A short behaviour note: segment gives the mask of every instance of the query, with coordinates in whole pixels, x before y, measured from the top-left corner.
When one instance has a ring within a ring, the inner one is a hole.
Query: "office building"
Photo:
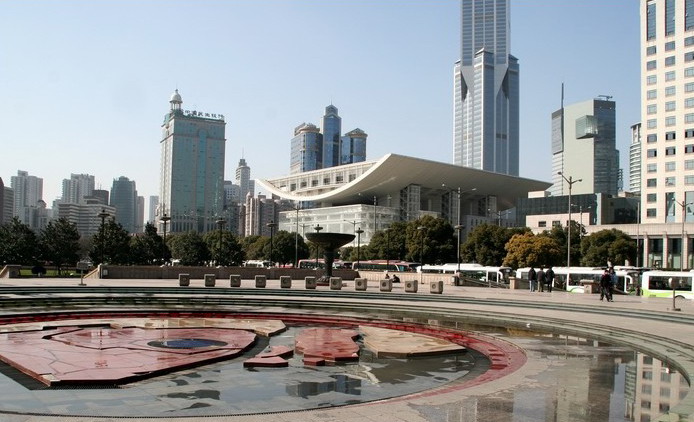
[[[340,149],[340,165],[362,162],[366,160],[366,148],[367,134],[362,130],[358,128],[348,132],[341,138]]]
[[[290,162],[290,174],[297,174],[302,172],[311,171],[323,168],[323,164],[322,160],[323,154],[323,137],[318,127],[310,123],[303,123],[294,129],[294,137],[291,141]]]
[[[635,195],[640,195],[641,189],[641,165],[642,161],[641,150],[641,123],[637,123],[631,126],[631,141],[629,153],[629,191]]]
[[[157,212],[159,207],[159,197],[155,195],[150,195],[149,199],[148,222],[156,226],[158,218]]]
[[[110,197],[110,205],[116,209],[115,221],[122,225],[124,229],[130,233],[136,233],[138,228],[137,219],[138,210],[136,185],[135,181],[131,181],[126,177],[122,176],[113,181]]]
[[[322,156],[322,168],[326,168],[340,165],[340,149],[341,127],[341,118],[338,114],[338,109],[332,104],[325,108],[325,112],[322,118],[321,130],[323,139]]]
[[[170,99],[170,111],[165,115],[162,127],[160,191],[159,195],[161,214],[166,213],[170,218],[168,227],[171,232],[179,232],[192,230],[202,233],[216,229],[216,221],[223,212],[224,199],[223,194],[225,151],[225,121],[223,115],[182,109],[182,99],[177,89]]]
[[[253,197],[254,193],[254,181],[250,179],[251,172],[251,168],[247,164],[245,159],[241,158],[235,172],[235,181],[239,188],[238,194],[238,198],[235,199],[235,202],[242,203],[245,199],[247,194],[250,192]]]
[[[12,220],[13,216],[14,208],[14,191],[11,187],[7,186],[2,186],[2,200],[0,201],[0,205],[2,216],[0,219],[0,224],[4,224],[8,223]],[[2,180],[0,177],[0,183]]]
[[[28,172],[19,170],[16,176],[11,176],[11,186],[14,192],[14,206],[13,215],[18,217],[20,221],[30,226],[32,230],[36,230],[37,226],[32,226],[31,209],[39,206],[39,201],[42,200],[43,188],[43,179],[35,176],[29,175]]]
[[[142,196],[137,196],[136,216],[135,219],[135,233],[140,233],[144,231],[144,226],[145,204],[145,198]]]
[[[99,199],[91,198],[86,198],[83,202],[78,204],[72,203],[61,203],[57,204],[57,218],[64,218],[74,224],[81,236],[91,236],[97,233],[102,222],[100,215],[103,212],[109,215],[103,221],[112,218],[116,215],[116,208],[102,203]]]
[[[85,174],[71,174],[70,179],[64,179],[62,185],[62,194],[61,201],[71,203],[81,203],[84,197],[88,197],[92,195],[95,188],[95,180],[93,175]]]
[[[518,60],[510,54],[510,0],[461,0],[461,45],[460,60],[454,65],[454,126],[453,163],[457,165],[511,175],[519,175],[519,69]]]
[[[552,179],[553,185],[550,191],[554,196],[568,195],[568,184],[564,178],[581,181],[574,184],[572,188],[572,194],[585,194],[602,193],[615,196],[618,192],[619,162],[619,153],[616,149],[615,114],[615,101],[593,99],[560,108],[552,114],[552,136],[551,140],[552,156]]]

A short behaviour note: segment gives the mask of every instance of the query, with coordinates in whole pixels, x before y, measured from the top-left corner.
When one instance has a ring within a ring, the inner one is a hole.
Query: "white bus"
[[[648,297],[673,297],[673,290],[669,283],[670,279],[677,283],[674,296],[689,299],[694,299],[694,293],[692,289],[693,284],[694,272],[666,271],[654,271],[645,271],[641,276],[641,285],[642,295]]]
[[[484,282],[502,284],[508,284],[510,275],[513,273],[511,267],[483,266],[479,264],[460,263],[460,277],[475,279]],[[439,265],[424,265],[418,268],[418,272],[427,273],[449,274],[454,275],[458,270],[458,263],[448,263]]]
[[[595,267],[551,267],[555,274],[553,286],[564,289],[568,292],[580,293],[584,293],[584,287],[581,283],[581,280],[590,280],[598,284],[605,268]],[[614,270],[617,276],[617,289],[626,292],[634,290],[638,283],[638,271],[632,271],[618,269]],[[530,267],[516,269],[516,278],[528,281],[528,274]],[[534,268],[537,272],[540,267]],[[545,272],[548,269],[544,268]]]

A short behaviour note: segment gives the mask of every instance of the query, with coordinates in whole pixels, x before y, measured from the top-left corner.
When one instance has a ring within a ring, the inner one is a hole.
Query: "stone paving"
[[[658,356],[671,357],[687,377],[694,375],[694,361],[689,360],[694,349],[694,323],[683,324],[678,321],[694,316],[694,307],[691,302],[673,305],[672,299],[616,296],[614,303],[600,302],[597,295],[571,294],[563,292],[533,293],[526,291],[461,287],[445,285],[442,297],[456,297],[469,300],[459,303],[444,302],[428,302],[426,306],[435,308],[442,312],[465,312],[524,326],[528,330],[549,330],[553,327],[558,331],[569,331],[589,337],[593,335],[607,339],[611,338],[616,343],[642,347]],[[556,362],[533,358],[531,343],[518,342],[519,346],[526,349],[527,361],[513,371],[498,379],[470,386],[464,390],[447,391],[443,389],[427,394],[418,394],[372,403],[317,410],[273,414],[272,419],[277,422],[301,420],[306,421],[483,421],[474,415],[486,409],[484,421],[522,421],[541,420],[518,407],[518,402],[508,409],[509,403],[493,398],[503,396],[503,392],[515,391],[517,395],[539,388],[537,382],[556,367]],[[33,416],[5,414],[0,416],[1,422],[78,422],[116,420],[96,417],[67,417]],[[89,285],[138,287],[144,285],[177,286],[178,280],[86,280]],[[689,394],[676,409],[658,420],[664,421],[694,421],[694,407]],[[31,279],[13,280],[3,279],[1,285],[74,285],[76,280]],[[247,415],[230,417],[205,417],[204,421],[266,421],[269,415]],[[615,418],[605,408],[603,413],[565,419],[554,416],[554,420],[631,420]],[[402,302],[402,298],[390,300],[386,295],[376,300],[385,306]],[[351,304],[358,310],[362,301],[346,297],[341,304]],[[279,289],[279,280],[268,280],[267,289]],[[177,422],[200,422],[196,417],[176,418]],[[252,288],[254,280],[243,280],[242,287]],[[393,286],[393,294],[405,293],[401,286]],[[577,371],[568,383],[577,381],[583,375]],[[190,285],[203,287],[203,280],[193,280]],[[666,318],[643,318],[644,312]],[[476,403],[477,411],[471,411],[467,405],[472,402]],[[349,282],[345,282],[344,290],[355,290]],[[417,295],[430,295],[424,288]],[[219,285],[208,292],[213,295],[215,288],[229,288]],[[537,406],[529,396],[528,405]],[[378,290],[378,285],[370,286],[368,290]],[[320,300],[320,288],[314,295]],[[138,418],[143,421],[157,419]],[[605,315],[616,310],[617,314]],[[506,337],[506,341],[517,341]],[[412,307],[421,305],[413,302]],[[680,357],[678,350],[684,351]]]

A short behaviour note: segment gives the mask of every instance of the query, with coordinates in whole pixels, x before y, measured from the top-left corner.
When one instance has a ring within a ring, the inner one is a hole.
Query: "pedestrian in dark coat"
[[[605,297],[609,303],[612,301],[612,278],[608,269],[605,269],[603,274],[600,280],[600,298],[601,302]]]

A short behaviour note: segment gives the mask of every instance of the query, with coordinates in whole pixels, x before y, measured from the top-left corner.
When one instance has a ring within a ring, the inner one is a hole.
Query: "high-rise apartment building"
[[[32,209],[36,209],[39,205],[39,201],[42,200],[43,188],[43,179],[38,177],[29,175],[28,172],[19,170],[16,176],[11,176],[11,186],[14,191],[14,206],[13,215],[18,217],[20,221],[28,225],[33,229],[37,229],[31,225],[31,219]]]
[[[136,233],[138,228],[137,219],[138,209],[136,183],[123,176],[113,181],[110,197],[110,205],[116,209],[115,221],[122,225],[124,229],[130,233]]]
[[[512,175],[519,175],[519,69],[518,60],[510,54],[510,11],[509,0],[461,0],[461,56],[454,68],[454,129],[453,162],[457,165]]]
[[[619,167],[619,153],[616,149],[615,112],[615,101],[593,99],[563,107],[552,113],[552,186],[549,191],[555,196],[568,195],[568,186],[563,177],[582,181],[574,184],[571,194],[586,194],[603,193],[616,196],[618,189]]]
[[[358,128],[348,132],[341,138],[340,149],[340,165],[362,162],[366,161],[366,148],[367,134],[362,130]]]
[[[148,222],[154,224],[156,227],[158,218],[157,212],[159,207],[159,197],[156,195],[149,195],[149,199]]]
[[[325,108],[325,112],[322,118],[321,132],[323,136],[322,159],[322,168],[334,167],[340,165],[340,149],[341,127],[341,118],[338,114],[338,108],[331,104]]]
[[[170,219],[168,226],[171,232],[177,232],[193,230],[201,233],[216,229],[216,220],[222,215],[224,202],[223,194],[225,151],[225,124],[224,115],[182,110],[182,99],[177,89],[170,99],[170,111],[165,115],[162,127],[161,154],[160,201],[160,217],[165,212]]]
[[[641,167],[642,163],[641,148],[641,123],[637,123],[631,126],[631,141],[629,153],[629,191],[636,195],[640,195],[641,191]]]
[[[245,159],[241,158],[237,167],[235,175],[236,183],[239,187],[238,198],[235,202],[241,202],[245,201],[246,195],[250,192],[253,197],[254,193],[254,181],[250,179],[251,172],[251,168],[247,164]]]
[[[303,123],[295,128],[294,133],[294,137],[291,141],[290,162],[290,174],[294,174],[323,168],[323,164],[322,160],[323,154],[323,137],[319,129],[314,125],[310,123]]]
[[[95,187],[95,180],[93,175],[85,174],[71,174],[70,179],[64,179],[62,185],[62,196],[61,201],[64,202],[77,204],[82,202],[84,198],[92,195]]]
[[[642,83],[641,87],[642,109],[642,136],[645,141],[642,145],[642,165],[641,188],[642,193],[641,222],[649,223],[683,222],[694,222],[694,0],[641,0],[641,43]],[[678,245],[673,245],[674,249],[679,249]]]

